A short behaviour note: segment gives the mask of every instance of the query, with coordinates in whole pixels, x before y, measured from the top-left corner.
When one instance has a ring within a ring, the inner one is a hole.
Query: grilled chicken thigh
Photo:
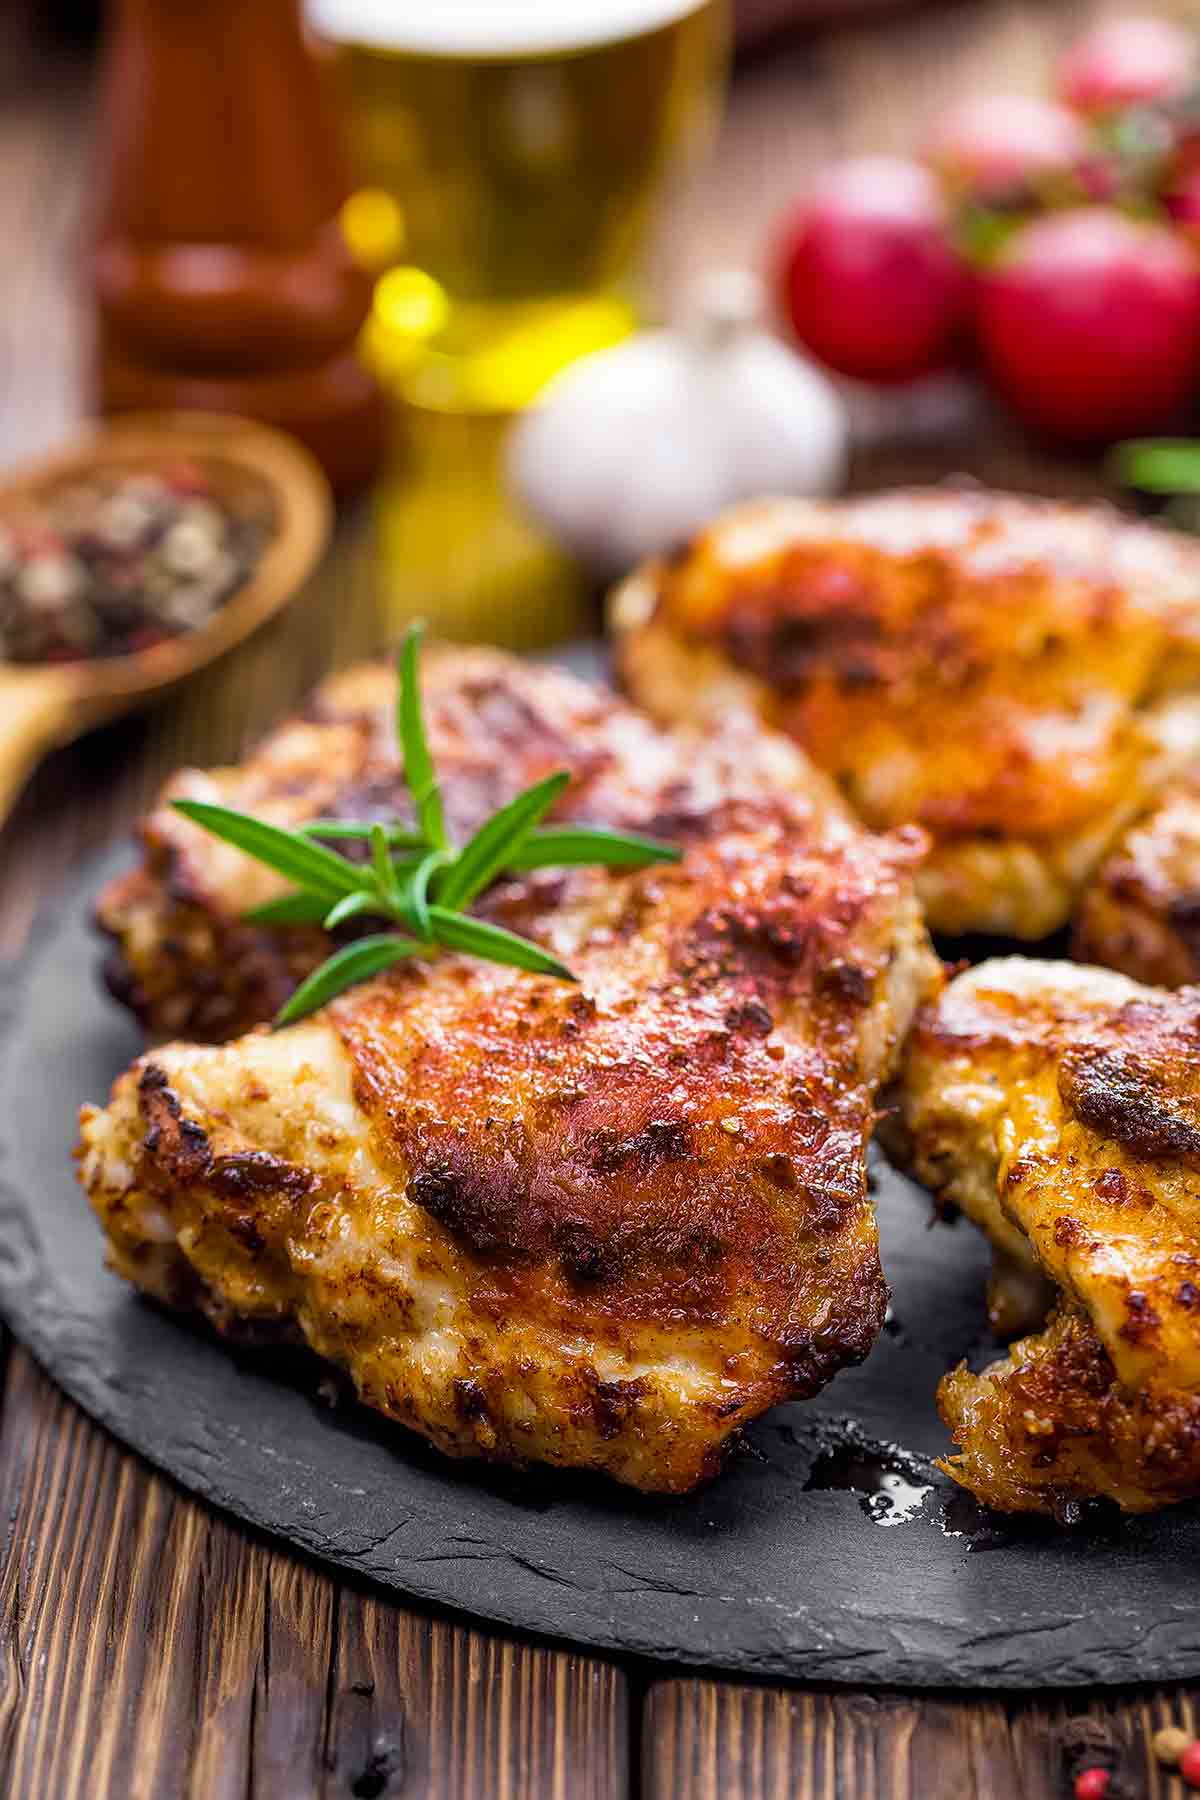
[[[652,827],[684,848],[682,861],[626,875],[582,868],[503,880],[485,896],[483,911],[553,950],[579,977],[574,985],[455,956],[399,967],[285,1031],[258,1030],[220,1048],[176,1043],[152,1051],[116,1082],[109,1106],[84,1113],[82,1179],[106,1232],[113,1267],[162,1302],[201,1312],[222,1332],[297,1338],[349,1372],[363,1400],[454,1454],[585,1467],[650,1490],[683,1491],[716,1469],[729,1435],[777,1400],[808,1395],[872,1346],[887,1303],[864,1167],[877,1096],[917,1005],[938,980],[911,878],[923,846],[916,831],[874,839],[852,823],[793,747],[755,732],[701,742],[665,736],[569,678],[481,653],[426,667],[426,706],[456,828],[550,765],[577,771],[563,814]],[[236,912],[266,892],[253,865],[158,816],[149,829],[155,866],[107,908],[151,1020],[161,1022],[206,969],[235,1012],[293,978],[295,965],[256,943],[243,966],[271,974],[230,984],[217,964],[240,956]],[[390,805],[397,783],[375,710],[351,715],[340,687],[322,700],[315,723],[287,728],[244,770],[215,778],[220,796],[281,812],[340,804],[380,744],[376,794]],[[169,920],[186,907],[197,933],[173,966]]]
[[[1137,819],[1102,865],[1085,896],[1076,921],[1071,949],[1079,959],[1115,968],[1143,982],[1171,987],[1200,982],[1200,769],[1194,769],[1168,787],[1145,814]]]
[[[896,491],[841,501],[769,500],[738,508],[704,531],[679,556],[636,573],[615,595],[611,615],[625,682],[633,698],[662,721],[697,721],[745,707],[798,740],[872,829],[918,821],[935,841],[919,882],[932,927],[948,933],[979,931],[1037,939],[1065,924],[1089,878],[1120,832],[1200,749],[1200,545],[1102,509],[967,490]]]
[[[1014,958],[987,962],[958,976],[918,1020],[904,1058],[900,1111],[891,1129],[892,1146],[942,1201],[955,1204],[984,1229],[1007,1258],[1052,1282],[1058,1298],[1047,1325],[979,1375],[962,1366],[944,1381],[938,1398],[961,1451],[947,1466],[979,1499],[1003,1510],[1061,1513],[1083,1498],[1106,1494],[1130,1511],[1145,1511],[1200,1493],[1200,989],[1155,990],[1103,969]]]

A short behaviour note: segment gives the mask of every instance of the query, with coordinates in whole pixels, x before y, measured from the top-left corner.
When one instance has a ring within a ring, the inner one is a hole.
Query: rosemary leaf
[[[530,941],[499,927],[472,917],[454,912],[436,904],[429,907],[433,939],[447,948],[484,959],[573,982],[577,979],[563,963]]]
[[[306,838],[332,840],[338,839],[369,841],[377,824],[386,832],[389,846],[395,849],[425,850],[426,846],[423,836],[409,828],[383,821],[363,821],[332,819],[314,819],[304,823],[296,829]]]
[[[432,943],[434,939],[431,923],[428,897],[431,878],[438,869],[452,859],[452,853],[433,849],[421,862],[413,873],[403,893],[406,919],[426,943]]]
[[[373,872],[378,893],[387,906],[388,910],[394,912],[400,903],[400,886],[392,863],[386,831],[380,825],[372,828],[370,840]]]
[[[552,807],[569,783],[569,772],[561,771],[535,783],[494,814],[474,835],[459,853],[438,886],[437,895],[440,905],[450,909],[460,909],[470,904],[504,869],[512,866],[512,860],[528,834]]]
[[[378,896],[367,890],[363,889],[354,893],[341,897],[322,919],[325,929],[331,931],[349,919],[371,912],[378,913],[382,909]]]
[[[1131,440],[1116,445],[1109,454],[1108,467],[1114,479],[1123,485],[1148,493],[1172,495],[1200,493],[1200,441],[1167,438]]]
[[[407,631],[400,654],[397,712],[397,730],[404,766],[405,777],[425,840],[436,849],[448,848],[441,793],[425,733],[417,661],[422,628],[415,624]]]
[[[282,927],[300,925],[319,925],[327,923],[326,916],[329,906],[328,897],[314,892],[297,890],[255,908],[242,915],[246,922],[265,927]]]
[[[302,983],[273,1021],[277,1027],[292,1024],[325,1004],[349,987],[367,979],[399,961],[421,952],[425,947],[414,940],[391,933],[383,933],[359,939],[337,951]]]
[[[544,867],[590,865],[611,868],[639,868],[661,862],[676,863],[681,859],[681,850],[648,837],[585,826],[565,826],[532,831],[515,850],[503,866],[515,872],[525,872]]]
[[[203,828],[312,891],[324,894],[331,900],[362,886],[362,871],[337,854],[311,842],[293,832],[229,808],[205,802],[181,799],[171,802],[175,810]]]

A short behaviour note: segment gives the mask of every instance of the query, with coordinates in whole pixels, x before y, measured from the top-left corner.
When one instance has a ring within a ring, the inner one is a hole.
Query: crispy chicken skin
[[[899,1111],[890,1128],[890,1146],[939,1199],[962,1208],[1008,1257],[1040,1271],[1059,1292],[1048,1324],[978,1376],[962,1365],[940,1387],[940,1407],[960,1449],[948,1470],[981,1500],[1003,1510],[1061,1514],[1083,1498],[1105,1494],[1135,1513],[1200,1494],[1200,991],[1150,989],[1108,970],[1014,958],[987,962],[958,976],[918,1018],[903,1061]]]
[[[132,1007],[153,1036],[222,1041],[272,1017],[298,983],[332,948],[328,936],[314,929],[258,930],[243,922],[243,913],[286,889],[287,883],[191,824],[166,804],[174,796],[216,801],[289,826],[318,817],[411,818],[394,736],[395,671],[382,663],[356,667],[324,682],[303,714],[280,727],[241,765],[208,771],[185,769],[173,776],[140,831],[144,860],[108,886],[97,905],[98,923],[113,941],[106,976],[116,997]],[[489,648],[429,649],[422,658],[422,686],[429,739],[444,787],[449,826],[464,837],[524,786],[561,767],[575,776],[558,809],[558,817],[677,836],[722,799],[780,785],[816,814],[843,810],[831,785],[785,740],[736,722],[699,743],[663,731],[613,696],[559,669],[534,665]]]
[[[1195,769],[1172,784],[1129,829],[1113,853],[1106,858],[1084,898],[1074,928],[1072,950],[1077,958],[1115,968],[1144,983],[1173,987],[1200,982],[1200,769]]]
[[[625,684],[636,701],[664,722],[718,717],[744,707],[798,739],[868,825],[879,830],[915,820],[932,833],[935,847],[921,874],[921,893],[934,930],[1040,937],[1064,925],[1088,879],[1120,831],[1200,748],[1200,545],[1103,509],[962,489],[897,491],[840,501],[768,500],[737,508],[704,531],[678,556],[638,572],[614,595],[611,618]]]
[[[589,1468],[647,1490],[684,1491],[716,1470],[729,1435],[776,1401],[808,1395],[871,1348],[887,1302],[864,1168],[876,1097],[916,1007],[938,978],[913,887],[919,832],[872,838],[805,791],[719,789],[720,749],[660,752],[655,820],[672,817],[684,860],[623,876],[585,869],[508,881],[491,892],[491,915],[553,949],[579,976],[576,986],[454,956],[399,968],[283,1032],[259,1030],[220,1048],[175,1043],[150,1052],[116,1082],[109,1106],[83,1114],[82,1178],[120,1273],[168,1304],[200,1311],[222,1332],[296,1336],[350,1374],[362,1399],[455,1455]]]

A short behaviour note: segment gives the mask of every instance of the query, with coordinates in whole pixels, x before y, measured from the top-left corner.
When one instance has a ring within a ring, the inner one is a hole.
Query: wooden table
[[[1193,1723],[1194,1691],[961,1698],[857,1693],[713,1680],[527,1642],[385,1599],[311,1565],[200,1506],[96,1428],[0,1333],[0,1795],[31,1800],[189,1800],[482,1796],[517,1800],[785,1796],[816,1800],[998,1800],[1063,1794],[1059,1737],[1065,1719],[1086,1710],[1128,1747],[1135,1794],[1182,1796],[1151,1760],[1148,1736],[1164,1722]],[[1099,7],[1074,0],[980,0],[845,30],[753,62],[740,72],[726,134],[710,167],[675,204],[651,261],[652,280],[669,297],[696,266],[757,257],[768,222],[821,156],[850,147],[906,148],[937,101],[966,83],[1035,85],[1056,45]],[[123,832],[170,766],[233,756],[328,666],[374,645],[382,628],[368,517],[349,520],[325,569],[286,619],[155,714],[113,727],[44,766],[6,829],[0,861],[0,950],[17,952],[34,909],[87,852]],[[0,55],[0,454],[8,460],[51,443],[78,410],[81,339],[71,277],[87,122],[85,77],[58,67],[18,71]],[[1067,490],[1088,486],[1089,471],[1036,460],[1007,429],[993,425],[958,444],[860,457],[861,482],[971,468],[984,477]]]

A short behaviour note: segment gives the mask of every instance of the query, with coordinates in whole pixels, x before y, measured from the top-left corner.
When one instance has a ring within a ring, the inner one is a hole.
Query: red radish
[[[966,326],[970,292],[968,275],[949,245],[945,204],[931,173],[914,163],[886,157],[862,157],[834,165],[824,173],[810,199],[785,218],[778,238],[777,284],[783,310],[798,340],[831,369],[866,381],[897,385],[928,374],[953,362]]]
[[[1018,229],[979,282],[976,320],[983,359],[995,384],[1026,423],[1052,437],[1077,444],[1096,444],[1170,424],[1190,399],[1200,377],[1200,263],[1184,239],[1166,226],[1138,222],[1110,209],[1086,208],[1045,215]]]
[[[1164,202],[1173,221],[1180,229],[1189,234],[1194,242],[1200,244],[1200,162],[1194,161],[1174,178],[1164,195]]]
[[[1128,107],[1175,99],[1196,83],[1199,73],[1196,35],[1171,21],[1153,16],[1130,15],[1103,20],[1073,45],[1059,64],[1058,89],[1062,98],[1077,110],[1091,115],[1112,113]]]
[[[1079,197],[1083,171],[1093,152],[1089,132],[1075,114],[1053,102],[1026,95],[999,93],[970,96],[949,109],[937,124],[926,146],[926,156],[953,195],[987,205],[1024,201],[1043,194],[1065,193]]]

